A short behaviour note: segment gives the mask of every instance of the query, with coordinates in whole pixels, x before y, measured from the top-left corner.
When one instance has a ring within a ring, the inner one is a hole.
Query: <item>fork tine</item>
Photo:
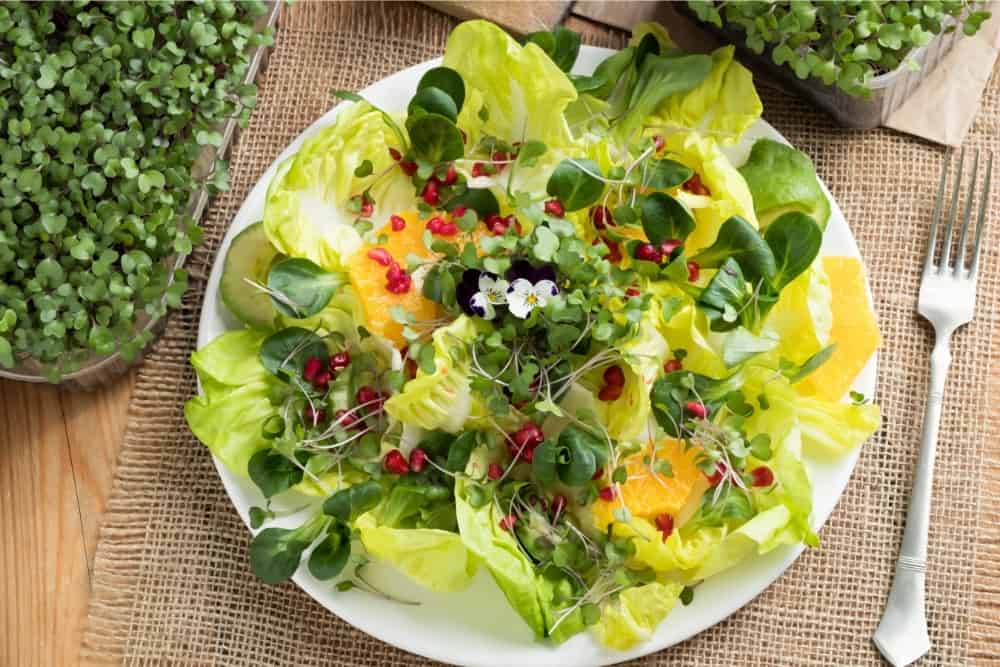
[[[965,270],[966,242],[971,218],[971,214],[974,202],[975,190],[977,185],[980,150],[976,149],[967,197],[962,227],[958,247],[958,256],[955,263],[955,277],[962,277]]]
[[[951,249],[955,220],[958,214],[958,200],[962,182],[965,150],[963,146],[961,151],[958,166],[956,172],[956,178],[951,202],[948,214],[948,222],[941,260],[939,264],[939,272],[943,274],[950,263]]]
[[[990,151],[986,171],[985,186],[980,203],[975,240],[973,250],[973,256],[970,271],[970,276],[975,277],[978,270],[982,236],[987,222],[986,216],[989,200],[994,153]]]
[[[925,262],[925,273],[930,271],[934,266],[934,259],[935,255],[938,230],[943,207],[944,193],[951,156],[950,152],[945,155],[943,163],[941,176],[937,193],[934,210],[932,217],[932,225],[929,237]]]

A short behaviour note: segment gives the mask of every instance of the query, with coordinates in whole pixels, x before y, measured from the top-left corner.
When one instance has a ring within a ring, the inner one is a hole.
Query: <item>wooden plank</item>
[[[668,11],[664,6],[670,3],[650,2],[616,2],[578,1],[573,4],[572,13],[577,16],[588,19],[612,27],[630,31],[635,24],[641,21],[657,21],[662,22],[664,12]]]
[[[60,390],[60,402],[79,503],[84,542],[86,549],[88,569],[92,566],[100,522],[111,490],[117,457],[122,444],[127,418],[128,407],[136,375],[134,370],[115,379],[103,388],[90,392]]]
[[[444,13],[463,20],[481,18],[489,20],[517,35],[521,35],[540,30],[550,30],[564,19],[570,8],[571,0],[532,2],[490,2],[478,1],[468,2],[428,1],[423,3]]]
[[[73,471],[57,388],[0,381],[0,549],[3,574],[0,580],[0,665],[71,665],[77,662],[89,590],[86,555]]]

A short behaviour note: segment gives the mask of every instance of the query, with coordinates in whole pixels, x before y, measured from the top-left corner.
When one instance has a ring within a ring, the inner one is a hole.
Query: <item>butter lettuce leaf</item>
[[[669,581],[664,583],[654,582],[627,589],[603,606],[601,620],[593,627],[597,638],[605,645],[618,650],[624,650],[651,638],[655,629],[667,616],[675,605],[684,586],[676,582]]]

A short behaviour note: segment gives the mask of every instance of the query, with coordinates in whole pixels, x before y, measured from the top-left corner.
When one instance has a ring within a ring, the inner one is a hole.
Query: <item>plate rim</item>
[[[243,229],[255,221],[253,200],[261,200],[260,209],[269,184],[279,165],[297,150],[311,136],[330,124],[351,102],[338,102],[295,137],[278,155],[253,185],[228,227],[216,253],[205,289],[198,323],[197,350],[231,328],[220,313],[219,283],[226,253],[233,238]],[[581,665],[610,665],[651,654],[681,643],[720,623],[747,605],[781,578],[805,550],[802,543],[777,549],[752,561],[783,554],[774,576],[767,577],[748,594],[740,596],[721,613],[710,614],[714,619],[676,637],[663,640],[657,637],[664,623],[651,638],[627,651],[600,650],[594,653],[592,661],[576,662]],[[309,577],[305,567],[301,567],[291,579],[297,586],[325,609],[361,632],[405,651],[450,664],[485,665],[506,665],[506,661],[486,660],[456,662],[455,651],[443,650],[432,642],[401,640],[401,633],[355,622],[351,614],[331,608],[324,597],[315,592],[316,582]],[[854,235],[838,204],[821,178],[817,175],[820,186],[831,205],[830,224],[842,224],[848,255],[861,260],[869,304],[873,308],[874,300],[867,274],[867,267]],[[812,528],[819,533],[837,507],[854,473],[863,444],[836,463],[846,472],[829,509],[820,515],[813,509]],[[442,57],[436,57],[397,71],[358,92],[363,96],[373,95],[377,89],[400,84],[415,84],[418,73],[442,63]],[[212,460],[230,502],[250,532],[249,505],[240,502],[240,480],[212,454]],[[877,349],[855,381],[855,386],[873,397],[877,388],[877,367],[879,354]],[[580,68],[584,72],[615,50],[583,44],[575,72],[583,60],[591,61],[591,65]],[[747,133],[778,140],[787,145],[792,145],[781,133],[760,117]],[[531,648],[547,653],[546,662],[521,662],[522,666],[551,664],[549,660],[557,660],[560,647],[535,641]],[[223,329],[209,337],[208,331],[215,328],[212,319],[222,319]],[[825,229],[823,249],[827,247],[827,234]],[[737,150],[749,149],[741,142]],[[821,249],[821,256],[830,255]]]

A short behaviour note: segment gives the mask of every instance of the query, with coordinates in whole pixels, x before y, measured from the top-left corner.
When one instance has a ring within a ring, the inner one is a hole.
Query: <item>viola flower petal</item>
[[[493,305],[504,305],[507,301],[506,295],[509,284],[507,280],[501,279],[495,274],[484,272],[480,276],[478,282],[479,292],[485,295]]]
[[[521,319],[525,319],[538,304],[538,297],[531,282],[522,278],[514,280],[510,285],[507,294],[508,309],[515,316]]]
[[[477,292],[470,300],[470,308],[474,314],[483,319],[490,320],[496,318],[496,312],[494,307],[487,296],[482,292]]]
[[[482,272],[476,269],[466,269],[463,273],[460,281],[456,288],[455,294],[457,303],[464,313],[468,315],[476,315],[471,306],[471,300],[478,291],[478,283]]]
[[[535,295],[547,297],[558,295],[558,289],[555,283],[550,280],[542,280],[535,283],[534,286]]]

